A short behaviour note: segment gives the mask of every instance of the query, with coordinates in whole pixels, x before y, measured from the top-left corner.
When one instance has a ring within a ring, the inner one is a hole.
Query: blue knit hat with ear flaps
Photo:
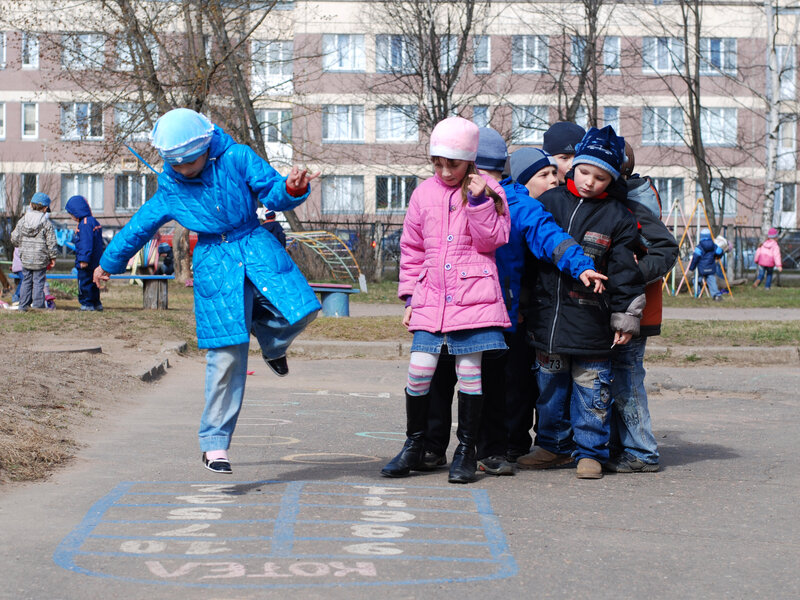
[[[155,124],[151,136],[152,144],[166,162],[172,165],[190,163],[197,159],[208,149],[214,129],[214,125],[207,117],[190,109],[184,108],[179,108],[169,111],[160,117]]]
[[[610,173],[615,180],[619,178],[621,169],[625,159],[625,142],[623,137],[617,135],[613,128],[609,125],[601,129],[593,127],[588,131],[576,148],[576,152],[572,162],[573,168],[579,164],[590,164],[598,167]]]

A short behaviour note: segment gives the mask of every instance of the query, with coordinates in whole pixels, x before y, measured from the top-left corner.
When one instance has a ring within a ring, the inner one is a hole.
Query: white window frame
[[[479,127],[489,127],[491,119],[491,114],[489,105],[473,105],[473,116],[472,121]]]
[[[61,136],[63,140],[102,140],[104,137],[104,108],[102,104],[94,102],[72,102],[60,104],[60,114]],[[100,130],[99,135],[93,131],[94,119],[99,115],[100,123]],[[78,112],[84,110],[84,106],[86,111],[86,116],[79,119]],[[85,135],[81,130],[85,126]]]
[[[644,106],[642,110],[642,133],[641,137],[643,145],[659,146],[678,145],[682,143],[684,130],[683,113],[681,107],[650,107]]]
[[[346,72],[365,72],[365,57],[364,34],[323,34],[322,42],[323,66],[323,71]]]
[[[387,73],[406,74],[415,72],[415,62],[416,53],[412,44],[411,38],[402,35],[388,34],[380,34],[376,36],[376,73]]]
[[[677,177],[653,177],[653,183],[661,199],[662,205],[662,211],[670,211],[675,201],[678,200],[681,206],[684,198],[684,190],[685,184],[683,178]]]
[[[0,69],[5,69],[6,65],[7,55],[7,45],[6,41],[7,39],[5,31],[0,31]]]
[[[543,141],[543,134],[549,127],[549,107],[546,105],[521,105],[523,106],[512,106],[512,142],[518,144],[541,144]]]
[[[135,212],[148,200],[147,191],[148,183],[157,188],[157,184],[155,179],[155,175],[145,174],[116,174],[114,178],[114,212],[119,213],[131,213]],[[119,201],[119,191],[118,189],[120,178],[127,178],[127,201],[124,206],[120,206]],[[139,189],[139,198],[131,198],[131,193],[132,187],[131,182],[138,179]]]
[[[702,107],[700,115],[700,127],[703,144],[707,146],[730,147],[736,146],[738,138],[738,109],[731,107]]]
[[[6,102],[0,102],[0,140],[4,140],[6,137]]]
[[[621,73],[621,38],[618,36],[605,36],[603,44],[603,60],[604,74],[609,75],[617,75]]]
[[[512,38],[512,72],[519,73],[547,73],[549,64],[549,40],[548,36],[538,35],[514,35]]]
[[[117,71],[131,72],[136,68],[141,68],[144,64],[142,58],[138,56],[134,56],[133,49],[134,43],[134,39],[120,39],[116,46],[116,62],[115,67]],[[160,47],[157,42],[155,36],[148,34],[145,37],[153,62],[155,69],[159,69],[160,53]]]
[[[152,127],[145,117],[144,111],[141,111],[140,105],[131,102],[129,103],[118,103],[114,105],[114,115],[115,137],[124,141],[149,141]],[[148,104],[145,110],[147,114],[154,115],[158,112],[155,104]],[[131,123],[138,117],[138,123]]]
[[[396,213],[406,213],[412,192],[418,184],[417,178],[413,176],[380,175],[375,177],[375,185],[376,193],[375,202],[376,212],[381,214]],[[386,195],[385,201],[386,207],[379,206],[379,188],[382,187],[381,181],[385,181]]]
[[[72,174],[61,174],[61,197],[62,207],[66,205],[67,200],[74,195],[81,195],[86,199],[92,211],[97,211],[102,212],[104,207],[104,179],[102,174],[90,174],[72,173]]]
[[[292,138],[292,110],[284,108],[257,109],[256,114],[261,127],[268,158],[273,165],[278,164],[288,166],[292,165],[293,150],[291,142]]]
[[[617,134],[620,134],[620,107],[616,106],[607,106],[603,108],[603,126],[611,126]]]
[[[364,176],[345,176],[331,175],[322,178],[321,186],[321,210],[323,214],[364,214]]]
[[[351,143],[364,141],[364,105],[324,105],[322,117],[322,142],[340,142]]]
[[[720,75],[724,74],[735,75],[737,71],[737,42],[736,38],[718,38],[704,37],[700,39],[700,75]]]
[[[30,32],[22,32],[21,51],[21,65],[22,69],[39,69],[39,44],[38,35]]]
[[[657,37],[642,37],[642,69],[643,73],[656,73],[660,74],[677,73],[683,66],[683,41],[679,38]]]
[[[376,107],[376,123],[375,134],[377,142],[398,142],[405,143],[418,141],[418,122],[414,115],[418,115],[418,107],[414,105],[385,105]]]
[[[293,94],[293,40],[251,40],[251,87],[254,93],[259,94],[263,93],[279,95]]]
[[[473,73],[480,74],[491,73],[491,37],[488,35],[475,35],[473,38]]]
[[[797,96],[797,85],[796,50],[795,45],[785,46],[776,46],[777,62],[779,73],[779,100],[794,100]]]
[[[38,139],[39,131],[39,108],[38,103],[32,102],[24,102],[20,104],[21,110],[21,140],[34,140]],[[34,133],[26,135],[26,108],[31,106],[33,107],[33,123]]]
[[[711,209],[715,214],[719,213],[720,198],[723,193],[725,197],[725,209],[723,213],[723,218],[736,217],[738,209],[738,180],[734,178],[715,178],[710,181],[711,191]],[[702,197],[702,191],[698,182],[695,183],[696,195],[698,198]]]
[[[87,33],[69,33],[62,35],[62,55],[61,59],[62,69],[71,70],[99,70],[103,68],[105,61],[105,47],[106,39],[104,34],[93,32]]]

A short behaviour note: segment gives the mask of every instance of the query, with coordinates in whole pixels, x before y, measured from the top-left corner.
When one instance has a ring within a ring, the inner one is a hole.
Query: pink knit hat
[[[479,129],[477,125],[461,117],[450,117],[439,122],[432,131],[430,139],[430,156],[439,156],[444,158],[474,162],[477,156],[479,141]]]
[[[778,234],[778,232],[776,228],[773,227],[768,230],[767,238],[777,238]]]

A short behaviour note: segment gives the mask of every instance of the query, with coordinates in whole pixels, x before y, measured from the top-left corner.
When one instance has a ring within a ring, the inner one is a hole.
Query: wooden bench
[[[116,280],[141,280],[143,283],[143,308],[148,309],[157,309],[166,310],[168,307],[168,281],[174,279],[174,275],[111,275],[109,279]],[[77,276],[73,274],[53,274],[47,273],[47,280],[77,280]],[[12,274],[12,278],[19,278],[18,274]]]
[[[320,295],[322,307],[322,312],[323,316],[334,317],[349,317],[349,295],[357,293],[360,291],[347,284],[319,283],[310,283],[311,288]]]

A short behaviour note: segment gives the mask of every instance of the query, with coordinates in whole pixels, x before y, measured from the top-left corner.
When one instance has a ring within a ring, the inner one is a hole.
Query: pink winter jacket
[[[484,176],[490,188],[504,199],[504,214],[498,215],[491,199],[477,206],[463,205],[461,187],[448,187],[435,175],[421,183],[411,196],[400,243],[401,252],[398,294],[400,298],[411,296],[412,312],[409,331],[445,332],[488,327],[509,327],[510,323],[504,302],[495,261],[495,249],[507,243],[510,230],[509,210],[502,187],[489,177]]]
[[[782,261],[779,246],[776,240],[769,238],[757,249],[754,260],[757,265],[764,267],[773,267],[782,268]]]

